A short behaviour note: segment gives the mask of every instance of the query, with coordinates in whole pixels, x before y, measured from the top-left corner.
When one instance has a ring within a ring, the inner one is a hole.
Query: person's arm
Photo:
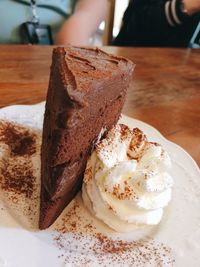
[[[56,44],[62,45],[66,44],[79,45],[88,45],[90,37],[95,33],[98,28],[99,24],[103,21],[106,15],[107,9],[107,0],[79,0],[76,6],[74,14],[64,23],[59,32],[56,39]]]
[[[167,21],[168,22],[170,26],[175,26],[180,25],[184,23],[189,21],[190,17],[191,17],[197,13],[200,12],[200,0],[169,0],[165,2],[165,14]]]

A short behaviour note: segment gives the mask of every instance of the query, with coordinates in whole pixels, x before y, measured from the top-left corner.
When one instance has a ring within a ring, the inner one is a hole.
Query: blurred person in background
[[[120,46],[135,46],[180,47],[187,47],[189,46],[200,47],[200,0],[131,0],[129,5],[124,15],[121,29],[113,44]]]
[[[38,44],[61,44],[84,45],[89,45],[89,40],[96,31],[100,23],[104,20],[107,10],[107,0],[35,0],[0,0],[0,44],[15,44],[27,43]]]

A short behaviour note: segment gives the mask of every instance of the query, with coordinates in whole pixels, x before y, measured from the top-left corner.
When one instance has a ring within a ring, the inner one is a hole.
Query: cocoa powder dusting
[[[65,264],[70,264],[73,266],[130,266],[143,267],[147,263],[153,266],[163,267],[166,266],[174,266],[174,261],[171,249],[161,243],[158,243],[151,239],[145,240],[127,241],[99,232],[92,221],[87,216],[83,217],[81,214],[82,204],[79,204],[75,199],[66,214],[63,217],[56,229],[56,233],[54,239],[55,244],[61,252],[59,258],[63,260]]]
[[[0,121],[0,143],[4,143],[10,147],[11,152],[14,157],[14,155],[18,156],[29,155],[29,156],[35,153],[36,151],[36,144],[35,146],[36,140],[36,134],[32,133],[27,129],[23,127],[21,127],[15,124],[10,122]]]
[[[84,174],[84,183],[86,184],[90,183],[89,182],[92,178],[92,167],[87,167]]]
[[[37,134],[24,127],[11,122],[4,121],[0,121],[0,156],[1,160],[0,167],[0,187],[3,191],[8,193],[10,199],[14,204],[18,203],[18,198],[22,195],[27,198],[34,198],[33,194],[35,190],[36,177],[33,171],[33,164],[31,158],[36,152],[36,142]]]
[[[27,197],[29,198],[32,196],[33,192],[33,187],[35,179],[33,172],[31,168],[32,167],[30,161],[26,162],[22,161],[23,165],[18,163],[20,162],[19,161],[13,162],[12,159],[9,159],[4,166],[4,167],[1,171],[2,176],[1,179],[1,185],[2,189],[8,191],[13,192],[17,194],[23,194]]]
[[[126,182],[124,188],[124,190],[122,191],[120,191],[120,186],[119,184],[115,186],[113,186],[113,188],[112,195],[118,199],[121,200],[131,199],[135,198],[135,199],[137,198],[136,194],[132,188],[132,187],[128,185],[127,181],[124,182]],[[107,191],[106,189],[105,192]]]

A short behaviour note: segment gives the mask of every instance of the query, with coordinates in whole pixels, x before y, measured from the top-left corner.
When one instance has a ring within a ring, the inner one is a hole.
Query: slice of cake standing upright
[[[124,58],[114,56],[106,53],[98,49],[72,47],[60,48],[54,48],[48,92],[46,102],[46,108],[44,118],[42,147],[41,150],[41,162],[42,166],[41,181],[41,198],[39,228],[44,229],[50,226],[56,219],[67,205],[81,188],[82,179],[87,160],[96,141],[102,129],[107,131],[118,121],[125,98],[126,92],[132,76],[133,66],[132,62]]]

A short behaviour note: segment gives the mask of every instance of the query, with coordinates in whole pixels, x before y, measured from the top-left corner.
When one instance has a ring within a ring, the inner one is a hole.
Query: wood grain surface
[[[132,48],[102,47],[105,51],[126,57],[132,60],[136,65],[131,85],[129,89],[123,111],[124,114],[143,121],[153,126],[159,131],[168,139],[182,146],[196,161],[200,167],[200,50],[159,48]],[[0,45],[0,107],[16,104],[33,104],[45,100],[49,77],[49,71],[51,60],[52,46],[24,46]]]

